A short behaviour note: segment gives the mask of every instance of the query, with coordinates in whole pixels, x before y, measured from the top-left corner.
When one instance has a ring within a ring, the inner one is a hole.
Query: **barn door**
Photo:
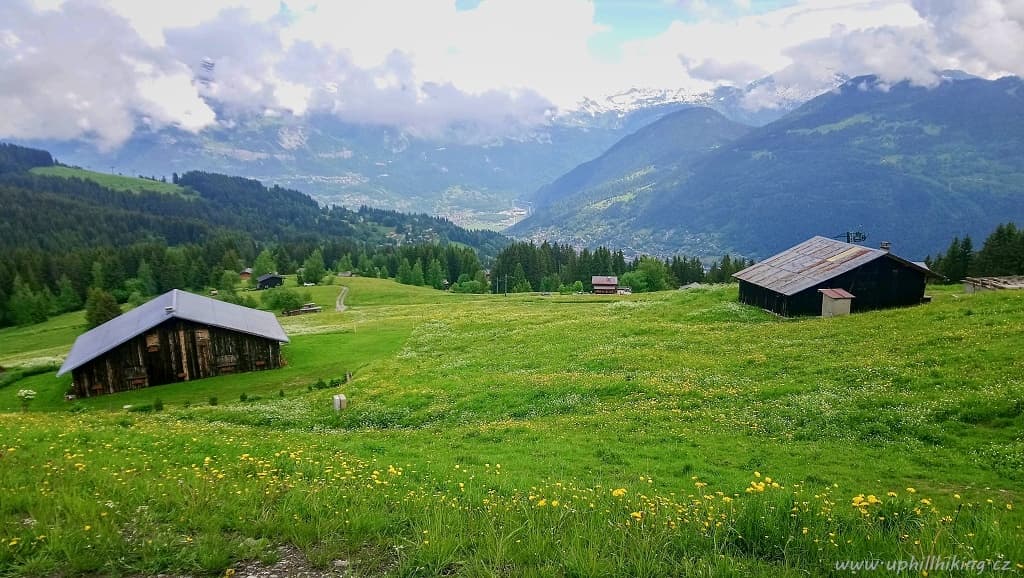
[[[197,359],[197,366],[199,373],[199,377],[208,377],[216,374],[211,370],[213,358],[212,349],[209,329],[195,329],[195,340]]]

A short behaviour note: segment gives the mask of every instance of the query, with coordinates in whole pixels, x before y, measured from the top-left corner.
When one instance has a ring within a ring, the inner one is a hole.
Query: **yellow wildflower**
[[[624,496],[627,492],[627,490],[623,488],[619,488],[618,489],[614,489],[611,493],[613,497],[620,497]]]
[[[641,520],[643,516],[643,513],[639,511],[635,511],[637,512],[633,512],[629,515],[634,519],[637,520]]]

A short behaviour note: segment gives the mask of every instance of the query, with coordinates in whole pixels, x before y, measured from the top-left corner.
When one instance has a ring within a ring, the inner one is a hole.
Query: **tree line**
[[[475,248],[485,256],[497,253],[509,240],[496,232],[465,230],[444,219],[362,207],[357,211],[335,206],[324,207],[302,192],[262,184],[255,180],[196,171],[174,176],[174,181],[186,189],[184,195],[112,190],[91,180],[37,175],[30,168],[55,164],[49,152],[0,143],[0,203],[5,212],[0,224],[0,326],[41,322],[51,315],[79,309],[85,304],[97,304],[96,310],[109,315],[118,303],[138,303],[173,288],[203,291],[216,287],[227,299],[242,299],[231,294],[243,268],[253,267],[260,272],[304,273],[304,281],[319,282],[329,270],[384,277],[396,277],[419,266],[433,285],[476,279],[482,267]]]
[[[475,251],[469,247],[435,244],[379,246],[341,239],[318,243],[304,241],[262,244],[245,235],[223,233],[205,242],[171,246],[161,241],[136,243],[122,247],[104,246],[57,252],[22,248],[0,253],[0,325],[21,325],[41,322],[53,315],[80,309],[88,300],[139,305],[154,296],[175,288],[203,292],[216,288],[224,299],[249,305],[254,303],[235,295],[242,269],[251,268],[254,278],[266,273],[298,274],[300,282],[322,283],[326,276],[341,272],[388,278],[443,288],[447,280],[473,280],[480,276],[482,267]],[[403,277],[411,262],[425,273],[423,282]]]
[[[933,256],[927,257],[925,261],[929,268],[945,277],[947,283],[959,283],[967,276],[997,276],[1024,275],[1024,229],[1020,229],[1013,223],[999,224],[985,241],[979,250],[975,250],[971,236],[955,237],[945,251]]]
[[[720,283],[731,281],[732,274],[750,265],[753,261],[727,255],[705,267],[705,263],[696,257],[676,256],[663,260],[648,256],[638,256],[628,261],[622,251],[615,251],[602,247],[592,250],[585,248],[579,250],[569,245],[544,242],[539,245],[531,242],[513,242],[495,257],[491,273],[491,288],[492,292],[569,291],[590,291],[592,276],[618,276],[620,286],[627,286],[636,292],[659,291],[694,282]]]

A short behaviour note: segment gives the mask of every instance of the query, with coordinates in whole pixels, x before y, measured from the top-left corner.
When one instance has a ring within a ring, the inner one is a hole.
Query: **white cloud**
[[[214,113],[199,97],[186,67],[151,48],[141,40],[126,20],[88,2],[70,0],[58,10],[38,11],[25,0],[12,0],[0,4],[0,21],[6,40],[0,46],[0,129],[0,136],[18,138],[91,139],[101,148],[116,147],[133,133],[137,125],[145,123],[158,128],[172,124],[188,130],[198,130],[213,121]]]
[[[1024,75],[1024,0],[914,0],[914,5],[928,23],[929,30],[934,34],[940,51],[955,61],[955,65],[976,74],[987,76],[996,76],[1008,74]]]
[[[673,22],[662,34],[623,43],[620,58],[605,61],[591,52],[590,43],[601,30],[590,0],[483,0],[474,10],[457,10],[453,0],[284,0],[184,0],[160,3],[112,0],[9,0],[0,6],[0,138],[89,138],[106,147],[118,146],[140,126],[200,129],[214,122],[214,108],[225,126],[241,115],[330,113],[348,121],[386,124],[429,135],[456,125],[479,136],[517,131],[547,121],[552,107],[570,108],[582,98],[642,87],[704,91],[722,84],[742,85],[772,72],[777,84],[750,96],[749,106],[772,107],[789,87],[826,87],[833,73],[877,73],[887,80],[909,78],[924,85],[934,80],[934,68],[956,67],[985,76],[1024,72],[1024,0],[804,0],[775,11],[752,15],[749,0],[720,3],[690,0],[684,4],[699,20]]]

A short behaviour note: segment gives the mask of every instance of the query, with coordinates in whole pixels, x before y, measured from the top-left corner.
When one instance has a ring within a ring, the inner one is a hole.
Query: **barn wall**
[[[87,397],[215,376],[225,374],[281,367],[280,343],[273,340],[177,319],[170,320],[140,335],[73,371],[73,382],[77,395]]]
[[[789,315],[789,302],[787,297],[781,294],[763,287],[750,283],[746,281],[740,280],[739,285],[739,298],[740,302],[765,309],[776,313],[785,316]]]
[[[817,289],[830,288],[841,288],[855,295],[851,308],[853,312],[914,305],[919,304],[924,296],[926,281],[925,274],[889,257],[882,257],[789,297],[744,281],[740,280],[740,301],[772,311],[784,316],[821,316],[822,296]]]
[[[851,308],[853,312],[917,305],[923,298],[926,286],[926,275],[891,258],[883,257],[871,262],[798,294],[803,299],[816,302],[816,310],[800,314],[820,315],[821,294],[816,291],[821,288],[842,288],[855,295]]]

